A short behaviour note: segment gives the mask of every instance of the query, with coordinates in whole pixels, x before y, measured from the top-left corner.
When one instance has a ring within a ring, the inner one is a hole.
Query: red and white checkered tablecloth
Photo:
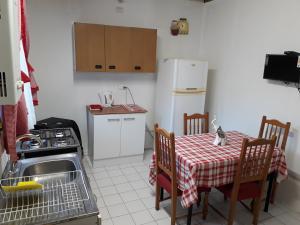
[[[178,187],[183,193],[181,202],[183,207],[188,207],[197,202],[198,198],[197,187],[216,187],[231,183],[234,181],[234,176],[236,167],[239,160],[243,138],[254,139],[246,135],[236,131],[226,132],[227,142],[226,146],[216,146],[212,144],[216,135],[211,133],[198,135],[179,136],[175,138],[176,164]],[[275,148],[269,172],[278,171],[277,183],[287,178],[287,169],[285,156],[284,152],[277,148]],[[150,166],[149,182],[153,185],[156,181],[155,166],[155,154],[153,154]]]

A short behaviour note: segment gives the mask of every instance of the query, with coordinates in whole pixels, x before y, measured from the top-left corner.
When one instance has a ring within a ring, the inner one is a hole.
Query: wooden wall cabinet
[[[105,72],[105,37],[104,39],[105,29],[103,25],[76,23],[75,22],[74,28],[75,37],[76,65],[76,71],[81,72]]]
[[[89,24],[75,23],[74,27],[75,33],[75,37],[76,71],[81,72],[139,72],[152,73],[156,72],[156,53],[157,31],[153,29],[137,28],[114,26],[110,26]]]

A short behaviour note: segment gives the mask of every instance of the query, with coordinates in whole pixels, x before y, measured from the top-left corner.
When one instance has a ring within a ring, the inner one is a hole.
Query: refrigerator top
[[[207,78],[208,64],[209,63],[200,61],[182,60],[178,60],[175,64],[175,76],[174,78],[173,89],[177,89],[196,88],[206,88]]]

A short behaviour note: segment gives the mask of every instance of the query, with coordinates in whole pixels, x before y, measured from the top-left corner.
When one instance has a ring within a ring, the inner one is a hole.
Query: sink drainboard
[[[89,200],[87,189],[83,178],[82,171],[77,170],[61,173],[47,174],[23,177],[6,179],[1,179],[1,185],[3,186],[7,185],[12,186],[21,181],[36,181],[44,186],[42,189],[34,190],[25,190],[7,193],[1,190],[0,213],[0,224],[16,224],[33,224],[59,220],[60,219],[73,218],[77,216],[83,215],[86,213],[84,201]]]

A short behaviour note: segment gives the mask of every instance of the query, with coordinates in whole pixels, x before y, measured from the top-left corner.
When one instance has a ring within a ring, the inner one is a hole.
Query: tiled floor
[[[90,168],[84,159],[85,168],[88,174],[93,191],[97,198],[97,204],[103,219],[103,225],[170,225],[170,218],[169,213],[170,201],[161,202],[161,208],[158,212],[154,208],[154,189],[148,182],[149,164],[151,156],[151,151],[145,152],[145,160],[140,162],[95,168]],[[272,205],[268,213],[261,212],[260,217],[260,225],[300,225],[300,214],[292,211],[281,205]],[[208,217],[204,222],[199,214],[192,217],[192,225],[209,225],[226,224],[226,220],[220,216],[210,207]],[[209,197],[209,203],[222,212],[227,215],[229,205],[217,191],[213,191]],[[236,224],[241,225],[246,225],[251,224],[252,215],[243,207],[238,204],[237,213]],[[182,208],[178,199],[177,213],[184,216],[188,210]],[[177,220],[178,225],[186,224],[186,217]]]

